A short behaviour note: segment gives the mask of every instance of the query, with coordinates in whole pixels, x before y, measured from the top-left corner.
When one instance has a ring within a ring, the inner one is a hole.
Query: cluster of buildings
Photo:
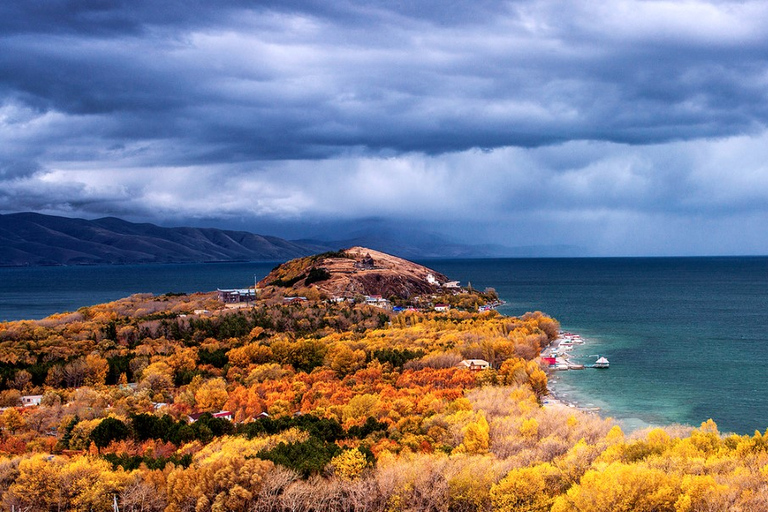
[[[256,289],[247,288],[245,289],[218,289],[217,291],[219,300],[226,304],[246,303],[256,300]]]
[[[426,308],[418,308],[414,306],[394,306],[391,301],[379,295],[373,294],[375,295],[367,295],[363,296],[363,302],[367,305],[395,312],[414,311],[424,311]],[[430,307],[437,312],[447,312],[452,307],[448,304],[444,303],[437,303]],[[355,302],[355,298],[335,297],[329,300],[332,302],[339,303],[348,302]]]
[[[433,274],[429,273],[426,277],[426,281],[430,284],[434,286],[439,286],[446,289],[460,289],[460,281],[452,281],[446,282],[441,284]]]
[[[256,289],[217,289],[218,299],[226,305],[235,307],[243,305],[244,306],[256,300]],[[389,300],[377,294],[363,296],[363,302],[367,305],[397,312],[404,311],[418,311],[415,307],[411,306],[405,307],[397,306],[393,306]],[[298,304],[307,302],[308,298],[301,296],[287,296],[282,299],[284,304]],[[445,303],[438,303],[433,305],[433,310],[437,312],[447,312],[451,306]],[[343,297],[332,297],[329,302],[341,303],[344,302],[355,302],[355,298]],[[429,277],[434,277],[429,273]],[[457,287],[459,282],[455,282]]]

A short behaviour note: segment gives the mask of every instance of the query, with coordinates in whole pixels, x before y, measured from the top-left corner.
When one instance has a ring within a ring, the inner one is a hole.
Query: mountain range
[[[148,223],[134,223],[112,217],[91,220],[53,216],[27,212],[0,215],[0,266],[82,265],[248,261],[281,261],[346,247],[363,246],[408,258],[454,258],[550,255],[535,248],[513,248],[491,245],[467,245],[447,240],[438,235],[421,232],[416,229],[401,230],[394,228],[356,233],[350,237],[338,240],[289,240],[242,231],[187,227],[163,227]]]

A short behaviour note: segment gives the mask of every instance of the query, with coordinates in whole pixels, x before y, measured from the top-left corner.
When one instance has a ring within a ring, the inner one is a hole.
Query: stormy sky
[[[420,229],[458,241],[523,246],[571,246],[584,255],[691,255],[768,254],[768,1],[639,1],[581,2],[559,1],[258,1],[52,0],[0,2],[0,213],[26,211],[85,218],[112,216],[169,226],[207,226],[245,230],[291,238],[318,236],[337,240],[365,227]]]

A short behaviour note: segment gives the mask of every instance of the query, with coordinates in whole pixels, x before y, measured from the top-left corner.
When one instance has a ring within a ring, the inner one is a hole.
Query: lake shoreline
[[[610,413],[610,404],[606,407],[600,407],[593,404],[594,399],[587,395],[573,397],[571,394],[559,389],[559,376],[565,373],[575,372],[580,373],[597,369],[575,361],[576,358],[586,356],[570,353],[575,349],[586,349],[591,341],[569,331],[561,331],[557,339],[552,341],[543,349],[540,357],[546,360],[556,359],[556,364],[547,368],[548,376],[548,394],[542,401],[542,405],[580,411],[586,413],[598,415],[605,419],[611,419],[627,433],[652,427],[661,426],[661,424],[651,424],[636,416],[616,417]],[[578,383],[571,387],[578,390]],[[602,372],[611,370],[607,369],[599,369]]]

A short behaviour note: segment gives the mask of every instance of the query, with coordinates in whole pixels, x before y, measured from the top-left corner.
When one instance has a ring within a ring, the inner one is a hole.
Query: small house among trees
[[[485,370],[490,368],[490,363],[484,360],[480,359],[468,359],[460,362],[457,366],[461,368],[465,368],[470,370],[477,371]]]
[[[43,395],[25,395],[21,397],[21,402],[24,407],[35,406],[40,405],[42,400]]]
[[[224,419],[232,422],[233,416],[232,411],[220,411],[215,413],[211,413],[211,416],[216,419]],[[188,416],[190,423],[194,423],[199,419],[206,413],[195,413]]]

